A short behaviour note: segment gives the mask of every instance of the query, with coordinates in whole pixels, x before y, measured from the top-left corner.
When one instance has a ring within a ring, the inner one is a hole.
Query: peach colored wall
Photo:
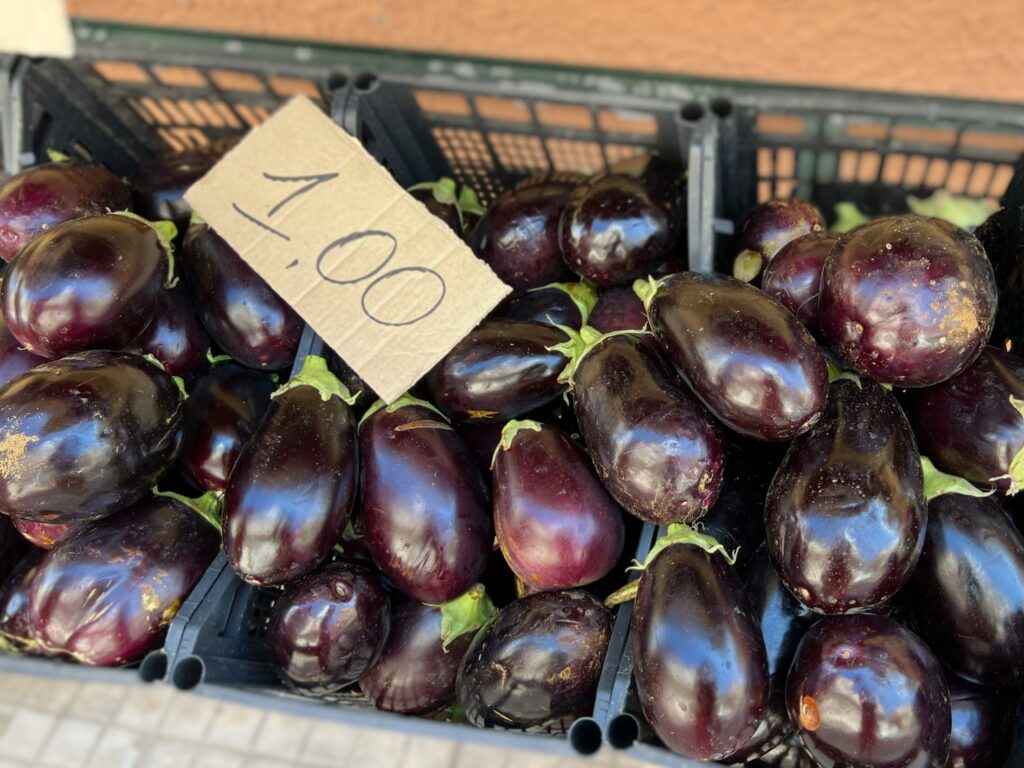
[[[1024,102],[1024,0],[629,0],[130,0],[67,0],[73,16],[379,47],[750,80],[811,84]]]

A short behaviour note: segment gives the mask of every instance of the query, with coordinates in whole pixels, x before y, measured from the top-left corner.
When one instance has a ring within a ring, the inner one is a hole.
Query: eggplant
[[[493,458],[500,441],[504,424],[496,423],[475,424],[471,423],[457,423],[455,428],[458,435],[473,456],[478,466],[486,477],[490,476]]]
[[[464,231],[469,231],[484,212],[480,206],[475,191],[465,186],[457,197],[456,193],[457,183],[449,177],[443,177],[437,181],[420,183],[408,189],[409,194],[423,204],[431,214],[438,218],[462,238]]]
[[[755,206],[746,216],[740,226],[734,245],[733,277],[748,282],[755,282],[764,268],[786,244],[804,235],[825,230],[825,220],[820,210],[812,203],[794,197],[789,200],[771,200]]]
[[[794,314],[813,333],[817,335],[820,331],[818,300],[821,276],[826,259],[840,235],[829,232],[813,232],[794,239],[781,248],[764,269],[761,286],[762,290],[775,298]]]
[[[787,680],[787,707],[804,747],[819,765],[838,765],[862,768],[943,768],[949,751],[951,720],[949,694],[941,667],[926,645],[915,635],[886,617],[870,614],[825,617],[807,632],[800,644]]]
[[[949,754],[945,768],[1001,768],[1007,765],[1017,729],[1015,697],[1009,692],[985,688],[965,681],[955,675],[946,675],[951,705],[952,723]]]
[[[647,324],[647,316],[642,302],[630,286],[613,286],[604,288],[600,293],[587,321],[589,325],[602,333],[609,333],[628,330],[641,331],[645,329]]]
[[[1013,354],[990,346],[984,348],[978,358],[960,374],[931,387],[909,392],[908,412],[921,453],[929,457],[939,469],[986,487],[994,486],[1002,491],[1015,491],[1024,486],[1024,464],[1015,460],[1024,448],[1024,416],[1020,409],[1024,402],[1024,360]]]
[[[13,567],[8,575],[0,580],[0,647],[4,640],[14,644],[15,648],[30,652],[36,650],[29,620],[29,597],[32,584],[45,551],[32,546],[19,559],[13,560]]]
[[[524,321],[531,321],[553,326],[567,326],[578,331],[586,321],[597,298],[593,288],[583,282],[577,283],[556,283],[529,290],[524,293],[512,296],[495,310],[493,317]]]
[[[994,687],[1014,685],[1024,680],[1024,540],[996,499],[950,494],[931,499],[923,553],[906,591],[915,628],[944,664],[970,680]]]
[[[328,347],[324,347],[323,353],[328,361],[328,368],[345,386],[355,399],[353,406],[356,411],[361,414],[365,412],[366,408],[379,398],[372,388],[349,366],[342,360],[338,354]]]
[[[824,413],[828,382],[826,362],[809,331],[779,302],[751,286],[733,278],[687,272],[635,286],[647,309],[650,325],[669,358],[700,400],[728,427],[741,434],[769,441],[786,441],[811,428]]]
[[[687,758],[718,761],[736,752],[754,736],[768,704],[769,682],[765,644],[740,580],[724,558],[692,544],[674,543],[652,553],[640,578],[635,602],[631,637],[637,697],[647,722],[667,747]]]
[[[942,220],[907,214],[873,221],[841,236],[832,249],[822,273],[819,306],[821,330],[833,351],[850,367],[878,381],[906,388],[930,387],[959,373],[977,358],[993,330],[997,293],[993,269],[976,237]]]
[[[0,304],[11,333],[29,352],[52,359],[87,349],[120,349],[127,345],[148,327],[155,317],[157,298],[170,277],[169,230],[153,226],[131,214],[104,214],[61,223],[37,237],[8,265],[0,292]]]
[[[9,518],[14,526],[26,541],[39,548],[46,550],[52,549],[55,544],[64,537],[71,528],[70,524],[52,524],[26,520],[19,518]]]
[[[290,366],[295,356],[303,327],[301,318],[224,240],[205,223],[193,222],[186,235],[183,247],[183,269],[195,307],[204,326],[218,346],[240,363],[256,369],[274,371]]]
[[[273,394],[270,406],[232,468],[224,493],[224,548],[231,566],[248,584],[270,586],[290,583],[313,571],[333,551],[350,517],[355,500],[358,465],[356,423],[349,406],[352,399],[346,388],[328,371],[325,358],[308,355],[299,374]]]
[[[457,344],[426,376],[424,383],[432,401],[440,410],[455,420],[478,423],[503,422],[523,415],[540,407],[561,395],[565,389],[558,379],[568,360],[563,354],[550,348],[565,342],[567,336],[558,329],[536,322],[495,319],[484,322]]]
[[[29,600],[29,621],[33,638],[46,653],[65,655],[85,664],[106,666],[131,664],[161,645],[167,627],[217,554],[220,536],[212,522],[217,504],[210,495],[191,501],[183,497],[153,496],[102,519],[81,524],[64,537],[44,557],[33,580]]]
[[[282,680],[289,686],[317,693],[334,693],[355,682],[371,668],[380,656],[390,630],[390,611],[388,597],[378,577],[367,567],[356,564],[335,563],[327,566],[290,585],[275,603],[269,624],[268,639],[271,661]]]
[[[0,393],[0,510],[9,515],[37,522],[69,524],[110,514],[142,498],[173,464],[180,446],[180,429],[185,398],[180,386],[158,366],[135,354],[90,350],[37,366],[15,378]]]
[[[611,634],[611,616],[609,611],[587,592],[574,590],[538,593],[518,599],[500,611],[496,617],[476,634],[460,665],[456,682],[457,698],[471,724],[478,726],[523,729],[561,729],[577,717],[592,712],[598,682]]]
[[[130,192],[124,181],[101,166],[68,161],[43,164],[16,174],[0,185],[0,259],[10,262],[38,235],[66,221],[130,208],[132,201]]]
[[[512,420],[505,426],[493,462],[494,520],[498,544],[512,571],[533,590],[558,590],[590,584],[606,576],[617,563],[624,547],[624,528],[621,511],[597,478],[586,454],[557,429],[537,422]]]
[[[627,333],[601,337],[575,356],[571,376],[575,411],[581,431],[601,480],[620,506],[639,518],[652,523],[691,522],[703,516],[714,503],[722,486],[725,452],[718,427],[706,410],[687,393],[675,373],[638,337]]]
[[[832,384],[826,416],[812,431],[794,440],[772,483],[765,505],[765,524],[770,555],[783,581],[804,604],[821,613],[856,611],[878,606],[899,591],[911,576],[924,544],[927,511],[920,457],[908,423],[893,395],[874,381],[841,379]]]
[[[130,180],[134,210],[144,217],[153,220],[172,220],[180,233],[184,233],[189,225],[192,209],[184,199],[185,192],[205,175],[238,140],[231,138],[217,141],[201,148],[157,156],[140,164]]]
[[[258,426],[269,404],[274,386],[270,376],[233,362],[217,361],[198,380],[185,404],[182,447],[178,460],[179,473],[193,486],[201,490],[224,492],[230,473],[243,449]]]
[[[16,376],[30,369],[47,361],[47,358],[39,356],[24,348],[21,343],[12,333],[1,310],[0,313],[0,389]]]
[[[406,395],[388,407],[379,401],[366,413],[359,427],[362,502],[361,515],[369,548],[380,571],[397,589],[422,602],[436,605],[455,599],[478,581],[486,567],[494,538],[485,480],[468,449],[433,406]]]
[[[204,365],[211,343],[183,289],[176,287],[162,291],[156,300],[154,318],[145,331],[135,338],[126,350],[145,355],[153,355],[170,374],[187,378],[193,376]]]

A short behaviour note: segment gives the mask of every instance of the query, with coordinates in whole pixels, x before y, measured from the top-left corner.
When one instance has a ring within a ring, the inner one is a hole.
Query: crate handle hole
[[[724,118],[731,114],[733,107],[732,102],[726,98],[719,97],[712,100],[710,104],[710,108],[713,114],[720,118]]]
[[[368,93],[374,90],[379,83],[379,79],[376,74],[369,72],[364,72],[356,76],[354,83],[356,90],[364,93]]]
[[[327,82],[328,88],[331,91],[335,91],[343,88],[347,86],[350,80],[349,72],[334,72],[329,75]]]
[[[147,655],[140,666],[139,672],[142,680],[148,683],[155,682],[161,680],[166,676],[168,664],[167,654],[163,651],[156,651]]]
[[[623,750],[632,746],[639,736],[639,724],[636,718],[632,714],[623,713],[612,718],[608,725],[608,742],[613,748]]]
[[[696,102],[692,102],[684,105],[681,110],[681,116],[683,120],[690,122],[696,122],[700,120],[704,117],[705,111],[704,106]]]
[[[592,755],[598,751],[602,743],[602,735],[600,725],[592,718],[583,716],[572,723],[568,734],[570,743],[577,752],[582,755]]]
[[[203,662],[198,656],[187,656],[178,662],[175,666],[172,677],[172,681],[175,687],[183,691],[187,691],[196,687],[202,682],[205,672],[205,667]]]

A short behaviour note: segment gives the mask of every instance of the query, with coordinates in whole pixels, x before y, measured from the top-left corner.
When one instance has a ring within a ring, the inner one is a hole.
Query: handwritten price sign
[[[300,97],[290,101],[261,126],[255,129],[184,195],[187,201],[305,320],[384,400],[390,403],[402,395],[511,291],[453,232],[399,186],[379,163],[310,101]]]

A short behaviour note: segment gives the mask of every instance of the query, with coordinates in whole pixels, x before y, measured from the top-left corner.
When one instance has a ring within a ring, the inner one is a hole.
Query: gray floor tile
[[[40,761],[48,766],[58,766],[62,768],[76,768],[83,764],[84,759],[98,742],[103,732],[103,725],[82,719],[65,716],[61,718],[48,739],[40,756]]]
[[[0,757],[31,761],[37,758],[57,724],[57,719],[54,715],[25,707],[18,707],[11,715],[3,732],[0,736]]]

